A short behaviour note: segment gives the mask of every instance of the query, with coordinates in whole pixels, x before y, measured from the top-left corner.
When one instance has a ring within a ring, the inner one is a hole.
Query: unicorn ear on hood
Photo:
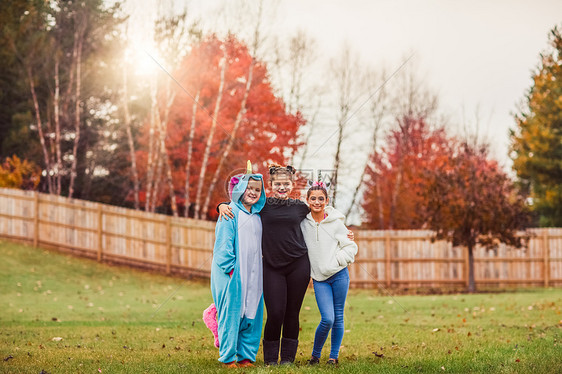
[[[244,174],[239,174],[232,177],[231,178],[229,182],[228,188],[228,192],[231,199],[232,199],[232,194],[235,187],[240,181],[240,180],[243,175]]]
[[[231,178],[229,182],[228,188],[228,192],[231,199],[232,199],[232,193],[235,187],[240,181],[243,176],[248,174],[252,174],[253,168],[250,160],[248,160],[246,165],[246,169],[245,174],[239,174],[232,177]]]

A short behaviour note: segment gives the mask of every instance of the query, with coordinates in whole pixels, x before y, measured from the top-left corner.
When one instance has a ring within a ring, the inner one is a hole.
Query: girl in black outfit
[[[301,222],[310,211],[307,205],[300,200],[288,198],[293,188],[293,176],[296,170],[290,166],[284,167],[274,165],[269,168],[269,183],[274,197],[267,197],[266,203],[260,214],[262,222],[263,286],[264,299],[267,311],[267,320],[265,325],[263,343],[264,361],[266,365],[277,365],[279,358],[279,350],[281,358],[280,364],[290,364],[294,362],[298,346],[299,324],[299,315],[302,304],[310,279],[310,265],[305,242],[300,226]],[[220,214],[219,219],[231,217],[230,207],[224,202],[218,208]],[[353,233],[349,232],[348,236],[353,241]]]
[[[267,311],[267,320],[265,326],[263,343],[264,361],[266,365],[277,365],[279,357],[279,348],[281,348],[281,364],[289,364],[294,362],[298,346],[299,324],[299,313],[310,279],[310,265],[307,253],[307,249],[300,226],[301,221],[305,218],[309,211],[308,206],[302,201],[288,198],[293,188],[293,175],[295,171],[291,166],[284,167],[272,166],[269,171],[270,176],[269,181],[274,197],[268,197],[265,206],[260,213],[263,229],[262,241],[263,263],[263,281],[264,299]],[[225,203],[219,206],[220,217],[228,220],[229,207]]]

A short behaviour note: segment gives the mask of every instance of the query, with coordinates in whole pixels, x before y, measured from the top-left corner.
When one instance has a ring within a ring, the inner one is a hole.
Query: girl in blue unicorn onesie
[[[266,203],[262,174],[251,174],[249,168],[248,173],[234,177],[231,181],[232,195],[231,207],[235,219],[218,221],[216,225],[211,274],[211,290],[217,314],[220,362],[229,368],[253,366],[259,348],[263,319],[263,303],[262,226],[259,213]]]

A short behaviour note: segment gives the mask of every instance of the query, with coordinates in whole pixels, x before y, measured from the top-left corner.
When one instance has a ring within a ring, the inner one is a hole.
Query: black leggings
[[[304,255],[291,263],[281,268],[273,268],[269,266],[264,262],[263,277],[263,285],[264,299],[267,311],[267,319],[264,331],[264,340],[271,341],[280,339],[281,333],[281,329],[283,326],[283,338],[298,339],[299,331],[299,313],[310,279],[310,264],[308,255]]]

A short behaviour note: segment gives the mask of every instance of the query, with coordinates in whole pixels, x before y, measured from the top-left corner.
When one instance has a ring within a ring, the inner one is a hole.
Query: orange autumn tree
[[[425,222],[424,227],[434,231],[434,238],[451,242],[453,246],[464,246],[468,253],[468,292],[476,291],[473,251],[478,244],[489,249],[496,247],[501,242],[518,248],[524,244],[524,237],[518,235],[518,231],[525,228],[529,223],[529,213],[524,194],[501,168],[495,160],[489,158],[487,146],[472,146],[465,142],[457,145],[447,161],[425,170],[423,177],[425,181],[422,193],[423,203],[417,209]]]
[[[266,174],[268,162],[286,163],[288,158],[298,148],[297,131],[304,122],[300,114],[288,113],[282,100],[276,96],[270,82],[265,64],[251,56],[247,47],[232,35],[223,40],[215,36],[209,36],[194,47],[181,63],[179,69],[172,74],[179,84],[172,86],[176,93],[167,117],[165,144],[171,170],[174,193],[180,211],[186,216],[211,219],[215,217],[215,205],[228,199],[226,184],[232,175],[242,171],[248,159],[252,161],[257,171]],[[149,137],[148,127],[143,127],[138,141],[141,149],[137,151],[140,180],[145,180],[148,160]],[[160,211],[168,212],[170,204],[170,192],[167,184],[162,181],[156,181],[162,186],[158,189],[157,202]],[[140,200],[146,199],[146,186],[141,186]]]
[[[397,120],[397,127],[388,134],[384,148],[372,153],[366,172],[366,183],[362,205],[364,212],[364,226],[373,229],[414,229],[422,227],[423,221],[417,208],[422,202],[421,192],[424,188],[425,181],[422,174],[425,170],[445,161],[449,155],[452,141],[446,135],[443,128],[431,129],[424,118],[416,118],[409,116],[404,116]]]

